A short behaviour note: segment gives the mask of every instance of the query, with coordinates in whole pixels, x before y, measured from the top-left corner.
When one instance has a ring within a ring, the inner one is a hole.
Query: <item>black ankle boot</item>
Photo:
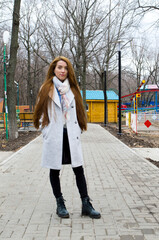
[[[57,204],[57,211],[56,212],[59,217],[64,218],[69,218],[69,214],[65,206],[64,200],[65,201],[62,196],[58,198],[56,198]]]
[[[90,198],[88,197],[84,197],[86,198],[82,198],[82,214],[80,215],[84,216],[88,216],[92,218],[98,219],[101,218],[101,214],[95,210],[90,202]]]

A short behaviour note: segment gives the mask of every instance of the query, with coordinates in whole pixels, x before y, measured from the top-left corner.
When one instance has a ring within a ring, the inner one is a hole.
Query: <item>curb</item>
[[[41,133],[39,136],[29,142],[29,143],[22,147],[17,151],[10,156],[2,162],[0,163],[0,167],[1,166],[5,165],[8,161],[12,159],[12,157],[14,157],[21,152],[31,144],[39,138],[41,137]]]
[[[133,151],[133,155],[134,154],[141,159],[145,161],[144,162],[148,163],[149,165],[155,169],[158,169],[158,167],[153,164],[140,155],[136,152],[134,151],[136,150],[134,150],[128,146],[119,139],[113,135],[113,134],[108,131],[109,130],[103,129],[110,133],[113,137],[123,145],[128,148],[132,153]]]

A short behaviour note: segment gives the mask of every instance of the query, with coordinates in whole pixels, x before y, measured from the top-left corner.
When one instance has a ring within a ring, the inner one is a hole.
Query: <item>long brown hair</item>
[[[59,56],[54,59],[51,63],[47,73],[46,78],[39,91],[37,98],[33,119],[35,128],[39,129],[39,121],[42,116],[42,127],[49,124],[48,109],[48,108],[50,101],[49,93],[51,88],[53,89],[53,82],[52,80],[55,75],[54,71],[58,61],[62,60],[63,61],[67,63],[68,71],[68,78],[70,86],[71,89],[75,97],[76,105],[77,118],[81,129],[86,131],[87,127],[87,123],[86,114],[83,104],[83,101],[81,96],[80,91],[75,75],[74,70],[71,63],[68,58],[61,56]]]

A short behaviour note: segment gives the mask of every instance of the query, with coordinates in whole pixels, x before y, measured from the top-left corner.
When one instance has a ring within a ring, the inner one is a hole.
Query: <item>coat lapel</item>
[[[59,97],[57,90],[55,86],[52,86],[49,92],[49,97],[54,101],[57,106],[61,108],[61,105]]]
[[[74,98],[74,94],[72,93],[71,88],[66,95],[68,99],[70,104],[72,103],[70,102],[72,102]]]

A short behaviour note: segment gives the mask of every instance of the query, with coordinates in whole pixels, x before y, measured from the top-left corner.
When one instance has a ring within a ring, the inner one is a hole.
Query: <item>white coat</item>
[[[42,129],[43,140],[42,163],[42,167],[45,167],[51,169],[56,169],[60,170],[62,166],[62,158],[63,136],[63,121],[62,110],[60,101],[58,93],[55,86],[54,87],[54,91],[50,90],[49,95],[52,100],[50,106],[50,108],[48,107],[49,124]],[[80,135],[81,137],[81,129],[78,123],[76,112],[76,107],[74,95],[70,89],[66,96],[68,97],[70,104],[70,111],[69,109],[70,116],[70,120],[68,120],[66,124],[67,128],[69,144],[70,148],[71,161],[72,167],[77,167],[83,165],[83,160],[81,144]]]

